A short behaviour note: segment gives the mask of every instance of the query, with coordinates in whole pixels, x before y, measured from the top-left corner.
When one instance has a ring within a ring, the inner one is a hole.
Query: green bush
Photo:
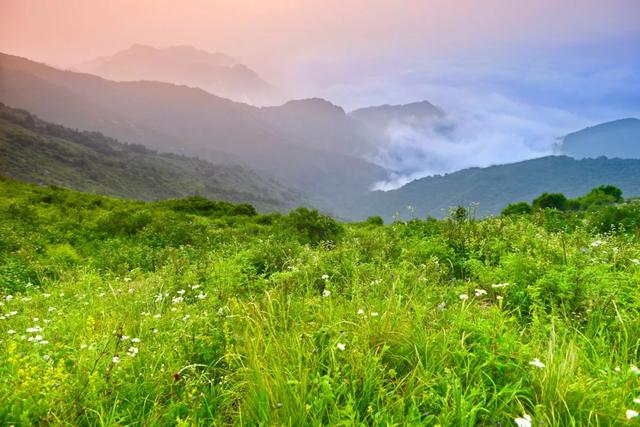
[[[289,213],[287,220],[290,225],[303,242],[314,244],[324,241],[336,242],[343,232],[342,226],[332,218],[326,215],[321,214],[315,209],[311,210],[301,207]]]

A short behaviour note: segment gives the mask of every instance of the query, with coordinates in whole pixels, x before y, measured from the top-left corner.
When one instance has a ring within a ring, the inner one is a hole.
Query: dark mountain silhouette
[[[61,186],[77,190],[134,199],[153,200],[199,195],[212,199],[236,202],[247,202],[264,211],[285,211],[304,202],[302,195],[272,180],[267,179],[239,166],[227,165],[214,165],[205,161],[173,154],[158,153],[139,145],[124,144],[96,132],[78,131],[43,121],[23,110],[12,109],[0,103],[0,175],[28,182]]]
[[[562,153],[575,158],[596,158],[600,156],[624,158],[640,158],[640,120],[635,118],[626,118],[618,120],[604,123],[569,134],[564,138],[559,148]]]

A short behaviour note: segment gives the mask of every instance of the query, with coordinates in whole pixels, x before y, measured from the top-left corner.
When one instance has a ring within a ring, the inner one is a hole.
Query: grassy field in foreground
[[[120,200],[0,180],[0,425],[365,425],[522,426],[639,425],[640,367],[640,239],[636,230],[607,230],[599,213],[563,213],[552,210],[476,221],[463,214],[447,220],[414,220],[381,226],[378,221],[344,225],[303,209],[287,215],[259,215],[248,206],[209,202],[201,199],[147,203]]]

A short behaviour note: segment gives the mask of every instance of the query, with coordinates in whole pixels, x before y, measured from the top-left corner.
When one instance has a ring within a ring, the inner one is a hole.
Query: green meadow
[[[476,220],[472,208],[458,207],[447,219],[407,218],[385,225],[376,217],[361,223],[340,223],[313,210],[299,209],[287,214],[259,214],[249,205],[235,205],[198,198],[153,202],[129,201],[1,180],[0,193],[0,425],[127,426],[131,425],[398,426],[581,426],[640,425],[640,359],[640,204],[634,202],[585,203],[589,196],[559,207],[549,194],[534,207],[512,206],[501,216]]]

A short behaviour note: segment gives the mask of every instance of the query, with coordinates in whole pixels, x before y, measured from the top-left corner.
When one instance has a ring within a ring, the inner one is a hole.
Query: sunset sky
[[[401,0],[120,0],[98,1],[74,0],[0,0],[0,51],[68,68],[101,55],[108,55],[137,43],[156,46],[189,45],[211,51],[222,51],[239,59],[294,97],[322,96],[348,109],[374,104],[407,102],[428,99],[455,116],[461,127],[460,140],[465,150],[482,149],[477,153],[483,164],[495,161],[515,160],[550,151],[554,140],[566,132],[603,121],[640,114],[640,0]],[[468,156],[463,161],[450,167],[467,166]],[[456,151],[445,142],[442,150]]]

